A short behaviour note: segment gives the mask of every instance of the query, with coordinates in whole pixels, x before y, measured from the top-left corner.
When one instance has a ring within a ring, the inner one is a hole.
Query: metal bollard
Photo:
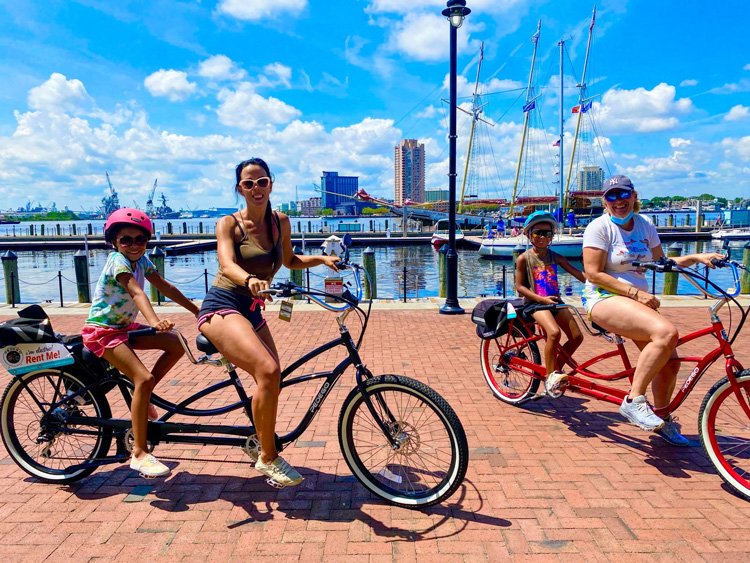
[[[61,236],[61,227],[59,223],[57,224],[56,225],[56,232],[57,236]]]
[[[60,307],[63,308],[64,306],[63,292],[62,279],[62,272],[58,270],[58,284],[60,303]]]
[[[673,227],[674,225],[674,216],[673,214],[669,214],[667,218],[667,226],[669,227]]]
[[[447,285],[448,281],[447,262],[447,255],[449,248],[449,244],[443,244],[438,252],[439,262],[439,298],[447,298]]]
[[[43,223],[40,230],[42,238],[44,235],[45,237],[45,226]]]
[[[184,222],[182,224],[182,234],[187,234],[187,224],[188,223]]]
[[[88,236],[93,236],[93,227],[91,223],[90,222],[87,226],[87,232]]]
[[[201,221],[198,226],[199,232],[199,234],[203,234],[203,222]]]
[[[303,287],[304,282],[304,270],[290,270],[290,280],[297,286]],[[304,253],[297,247],[294,247],[292,252],[296,255],[300,255]],[[303,299],[302,295],[294,295],[291,299],[298,300]]]
[[[5,282],[6,296],[6,303],[11,304],[14,308],[17,303],[20,303],[20,289],[18,281],[18,270],[17,255],[13,252],[9,250],[0,255],[2,262]]]
[[[154,247],[148,255],[149,258],[154,265],[160,276],[164,279],[165,271],[165,253],[158,247]],[[155,286],[151,285],[150,289],[151,297],[151,302],[155,301],[161,306],[162,296]]]
[[[377,280],[375,254],[373,249],[368,246],[363,252],[363,265],[366,273],[363,285],[364,289],[364,295],[366,299],[377,299]]]
[[[207,294],[209,290],[208,277],[208,273],[207,269],[204,269],[204,279],[205,293]]]
[[[403,302],[406,303],[407,301],[407,268],[405,264],[403,267]]]
[[[74,255],[74,265],[78,297],[78,303],[90,303],[91,301],[90,294],[88,256],[86,252],[82,250],[78,250]]]
[[[677,295],[678,274],[675,272],[666,272],[664,275],[664,284],[663,295]],[[667,256],[670,257],[677,257],[681,256],[683,248],[678,243],[674,243],[668,247]]]
[[[167,233],[170,235],[174,234],[173,233],[173,226],[171,222],[168,222],[167,225]]]
[[[741,279],[741,294],[750,294],[750,241],[744,245],[743,257],[742,261],[746,268],[749,268],[742,272]]]

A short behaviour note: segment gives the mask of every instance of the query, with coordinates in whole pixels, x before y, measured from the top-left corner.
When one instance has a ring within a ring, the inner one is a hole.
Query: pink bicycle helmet
[[[147,235],[150,240],[153,232],[151,219],[143,212],[133,208],[122,208],[113,212],[106,220],[104,232],[106,242],[112,242],[111,234],[115,227],[132,226],[142,229]]]

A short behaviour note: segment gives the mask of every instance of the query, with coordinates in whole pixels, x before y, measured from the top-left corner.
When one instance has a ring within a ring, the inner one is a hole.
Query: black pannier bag
[[[19,312],[19,318],[0,323],[0,364],[13,375],[18,375],[43,368],[57,367],[73,363],[74,359],[64,344],[58,339],[53,330],[49,319],[43,309],[37,305],[33,305]]]
[[[509,321],[507,317],[507,306],[509,302],[519,315],[523,306],[523,298],[513,298],[511,299],[487,299],[477,304],[472,311],[471,319],[477,325],[476,330],[477,335],[483,339],[493,339],[506,333],[508,329]]]

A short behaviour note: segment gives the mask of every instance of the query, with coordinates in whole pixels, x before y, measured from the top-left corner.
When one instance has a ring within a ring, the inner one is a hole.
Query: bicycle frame
[[[557,345],[556,352],[570,368],[568,380],[568,389],[583,395],[615,404],[620,405],[628,392],[599,382],[615,381],[628,378],[631,383],[635,369],[631,363],[622,337],[606,335],[615,345],[615,349],[598,355],[580,363],[566,353],[561,346]],[[725,370],[743,409],[750,419],[750,405],[740,397],[734,374],[744,369],[742,364],[736,359],[723,324],[716,312],[727,302],[725,298],[710,308],[711,316],[711,326],[690,333],[678,339],[676,350],[687,343],[710,335],[718,340],[718,346],[702,356],[681,356],[677,354],[671,361],[682,363],[687,362],[696,364],[679,388],[668,406],[653,409],[658,416],[663,417],[677,410],[694,388],[703,375],[722,355],[725,359]],[[527,337],[503,348],[508,350],[519,349],[529,343],[546,339],[542,327],[532,322],[527,322],[518,317],[510,321],[509,335],[514,323],[519,323]],[[518,371],[542,380],[547,376],[545,366],[512,355],[509,364]],[[601,362],[614,357],[619,357],[623,364],[623,369],[614,373],[602,373],[591,369]],[[584,324],[578,310],[570,308]],[[596,334],[586,327],[589,334]]]

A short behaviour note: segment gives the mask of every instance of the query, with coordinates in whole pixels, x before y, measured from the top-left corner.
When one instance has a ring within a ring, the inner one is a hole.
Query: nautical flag
[[[572,107],[572,114],[576,114],[579,113],[580,107],[579,105]]]
[[[581,113],[586,113],[592,106],[592,101],[587,102],[589,103],[584,103],[581,107]]]
[[[560,145],[560,139],[559,139],[551,146],[555,147],[559,147]]]
[[[532,101],[528,103],[523,106],[523,112],[525,113],[535,108],[535,100],[532,100]]]

